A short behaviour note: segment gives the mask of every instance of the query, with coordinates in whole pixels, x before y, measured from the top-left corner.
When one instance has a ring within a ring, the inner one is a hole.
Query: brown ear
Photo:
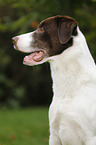
[[[65,44],[70,40],[74,30],[76,31],[77,23],[74,19],[67,18],[69,19],[62,19],[60,20],[59,18],[58,25],[58,34],[59,40],[61,44]]]

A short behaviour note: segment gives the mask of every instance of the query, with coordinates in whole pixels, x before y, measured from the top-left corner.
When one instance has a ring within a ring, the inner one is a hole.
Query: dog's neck
[[[55,97],[61,97],[65,98],[66,96],[68,99],[68,96],[72,98],[74,95],[72,94],[76,92],[73,91],[76,91],[80,85],[81,83],[85,83],[87,82],[89,78],[89,74],[90,74],[93,69],[94,71],[95,64],[93,59],[89,51],[85,38],[79,29],[78,27],[78,36],[73,38],[73,46],[72,46],[66,50],[60,55],[52,57],[52,59],[50,59],[51,70],[53,82],[53,92]]]

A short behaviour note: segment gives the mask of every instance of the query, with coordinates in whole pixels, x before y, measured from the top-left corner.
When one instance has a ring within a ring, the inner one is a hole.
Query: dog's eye
[[[40,31],[43,32],[45,31],[43,27],[39,28]]]

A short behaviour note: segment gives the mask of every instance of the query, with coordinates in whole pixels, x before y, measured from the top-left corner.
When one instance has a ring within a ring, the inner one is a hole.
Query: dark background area
[[[73,0],[17,0],[0,0],[0,107],[6,108],[7,107],[14,108],[35,106],[41,106],[41,105],[45,106],[50,104],[52,97],[52,90],[51,88],[52,84],[50,72],[50,68],[48,63],[38,66],[31,67],[22,65],[23,57],[27,54],[24,54],[13,49],[12,38],[14,36],[35,30],[38,24],[44,19],[51,16],[58,15],[67,15],[72,17],[76,19],[78,22],[81,30],[84,34],[86,38],[92,54],[95,60],[96,60],[96,0],[79,0],[81,1]]]

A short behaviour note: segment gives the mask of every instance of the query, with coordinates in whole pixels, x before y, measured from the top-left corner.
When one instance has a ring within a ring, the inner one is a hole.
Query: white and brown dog
[[[40,23],[37,29],[33,32],[14,37],[13,39],[14,47],[18,50],[24,52],[31,53],[30,55],[25,57],[23,63],[31,66],[41,64],[45,62],[49,62],[51,67],[51,71],[53,82],[53,90],[54,94],[52,102],[49,111],[50,135],[49,141],[49,145],[96,145],[96,66],[88,48],[86,41],[84,36],[79,29],[78,24],[74,19],[66,16],[56,16],[54,17],[48,18]]]

